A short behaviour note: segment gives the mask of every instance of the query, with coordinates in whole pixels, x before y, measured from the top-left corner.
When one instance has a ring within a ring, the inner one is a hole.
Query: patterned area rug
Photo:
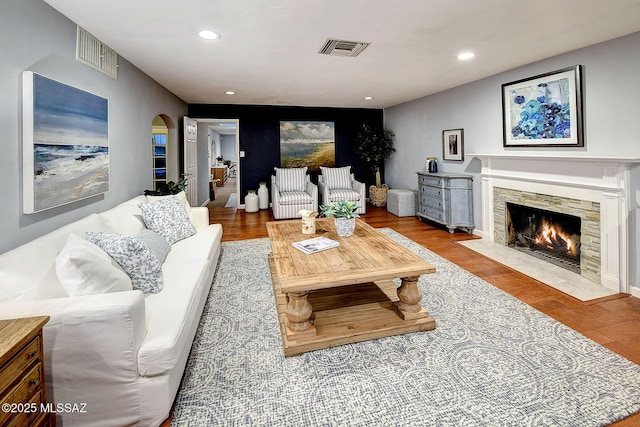
[[[305,426],[599,426],[608,424],[640,410],[640,367],[586,338],[392,230],[382,229],[384,233],[435,265],[438,273],[421,277],[419,285],[423,293],[423,304],[437,321],[435,331],[413,333],[346,345],[287,358],[283,354],[267,260],[270,249],[268,238],[223,243],[221,259],[175,404],[172,425]]]

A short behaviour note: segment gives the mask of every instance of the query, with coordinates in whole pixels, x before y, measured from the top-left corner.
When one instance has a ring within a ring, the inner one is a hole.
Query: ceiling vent
[[[371,43],[340,40],[336,39],[327,39],[320,51],[318,53],[332,56],[355,57],[359,55]]]
[[[117,80],[117,63],[118,57],[117,53],[85,30],[79,26],[77,28],[76,59],[81,62]]]

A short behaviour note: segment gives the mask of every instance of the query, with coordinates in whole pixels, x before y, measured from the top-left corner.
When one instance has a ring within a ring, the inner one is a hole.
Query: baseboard
[[[630,294],[635,297],[640,298],[640,287],[632,286],[630,286]]]

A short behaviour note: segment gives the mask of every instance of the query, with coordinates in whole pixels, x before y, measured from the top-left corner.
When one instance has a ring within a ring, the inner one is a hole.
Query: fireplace
[[[578,217],[580,221],[569,226],[569,235],[580,238],[571,242],[577,246],[575,264],[579,265],[581,277],[615,292],[625,292],[636,291],[629,283],[630,246],[629,233],[630,210],[635,204],[630,194],[631,168],[640,162],[640,158],[594,157],[528,153],[504,153],[500,154],[472,154],[481,160],[482,236],[489,241],[506,246],[512,234],[508,229],[508,203],[551,212],[554,220],[564,214]],[[526,226],[533,214],[529,212],[524,219]],[[528,241],[528,235],[521,234],[521,240]],[[535,212],[536,221],[543,213]],[[527,246],[517,249],[531,251]],[[572,259],[572,255],[558,258]],[[554,245],[559,246],[563,241],[559,240]],[[510,227],[523,226],[519,223]]]
[[[581,217],[507,202],[506,211],[506,245],[535,257],[544,260],[578,274],[581,273],[580,263],[581,243]]]

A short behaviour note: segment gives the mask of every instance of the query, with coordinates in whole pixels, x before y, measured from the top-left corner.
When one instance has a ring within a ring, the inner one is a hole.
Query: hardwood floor
[[[640,365],[640,299],[623,294],[588,302],[582,302],[559,291],[481,255],[457,243],[458,241],[476,238],[461,231],[451,234],[446,230],[420,221],[415,217],[406,217],[400,218],[386,212],[385,208],[367,206],[367,213],[361,217],[373,227],[387,227],[395,230],[533,307],[619,354]],[[267,237],[265,222],[274,220],[270,210],[249,213],[231,208],[211,208],[210,212],[211,222],[221,223],[224,231],[223,241],[228,241]],[[640,413],[627,418],[611,425],[618,427],[640,426]]]

